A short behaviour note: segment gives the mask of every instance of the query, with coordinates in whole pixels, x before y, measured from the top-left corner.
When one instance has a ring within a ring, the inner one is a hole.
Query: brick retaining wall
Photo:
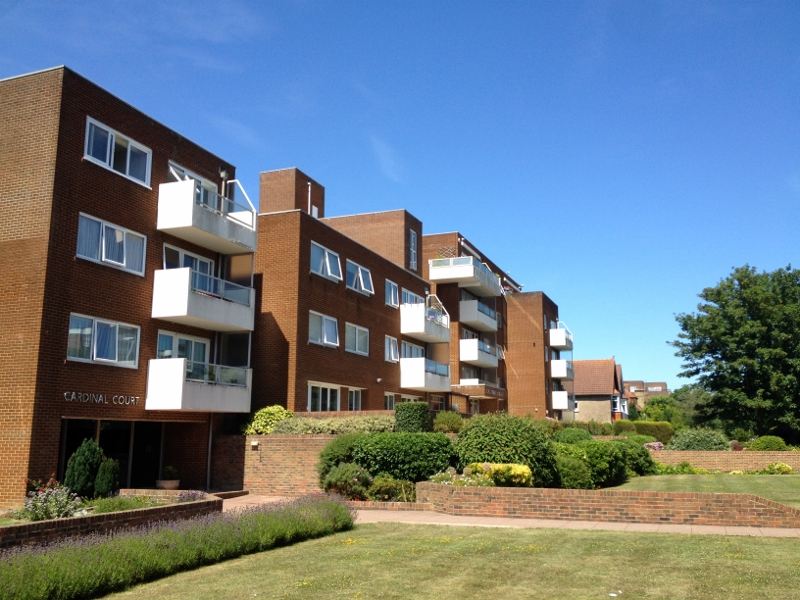
[[[651,452],[653,459],[664,464],[678,464],[682,462],[687,462],[696,467],[727,472],[737,470],[745,471],[752,470],[760,470],[772,463],[778,462],[788,464],[795,470],[800,470],[800,452],[789,451],[777,452],[735,451],[689,451],[660,450]]]
[[[252,494],[272,496],[299,496],[320,491],[316,467],[320,452],[328,442],[336,437],[332,435],[304,435],[273,434],[266,436],[247,436],[244,442],[244,487]]]
[[[646,491],[574,490],[535,488],[508,488],[456,487],[428,482],[416,483],[417,502],[431,504],[434,510],[448,514],[461,515],[644,523],[800,528],[800,511],[763,498],[747,494],[688,493],[653,492]]]

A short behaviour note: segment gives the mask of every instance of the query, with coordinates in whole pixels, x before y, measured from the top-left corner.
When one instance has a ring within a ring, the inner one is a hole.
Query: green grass
[[[707,475],[667,475],[632,478],[628,483],[613,489],[644,491],[695,492],[711,492],[744,493],[758,495],[800,509],[800,475],[743,475],[709,474]]]
[[[761,538],[562,530],[515,529],[377,524],[359,526],[355,530],[214,565],[146,584],[116,595],[115,599],[153,598],[177,600],[205,597],[219,599],[250,598],[303,599],[378,598],[382,600],[416,598],[495,598],[509,600],[520,598],[609,599],[609,593],[622,591],[621,598],[717,600],[723,599],[795,599],[800,585],[800,552],[797,539]]]

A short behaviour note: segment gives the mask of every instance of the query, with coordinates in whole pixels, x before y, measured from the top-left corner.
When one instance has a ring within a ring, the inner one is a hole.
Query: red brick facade
[[[272,434],[268,436],[256,436],[238,437],[239,443],[244,443],[244,487],[252,494],[271,496],[299,496],[310,493],[321,492],[316,468],[321,450],[336,436],[326,435],[288,435]]]

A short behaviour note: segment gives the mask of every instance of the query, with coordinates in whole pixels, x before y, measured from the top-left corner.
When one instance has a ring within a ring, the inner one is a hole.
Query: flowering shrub
[[[444,471],[436,474],[428,478],[431,482],[458,487],[491,487],[495,485],[491,477],[483,471],[466,473],[459,475],[455,469],[451,467]]]
[[[246,427],[244,433],[248,435],[261,434],[267,434],[271,433],[279,422],[293,417],[293,413],[282,406],[278,405],[273,405],[261,409],[254,414],[250,422]]]
[[[416,498],[415,487],[413,482],[406,480],[398,480],[389,475],[383,474],[376,477],[367,491],[367,495],[370,500],[385,502],[414,502]]]
[[[723,433],[715,430],[702,428],[684,429],[675,434],[669,444],[669,450],[729,450],[729,445],[728,441]]]
[[[356,500],[365,500],[367,497],[367,491],[372,483],[372,479],[368,471],[359,465],[352,463],[342,463],[332,468],[323,481],[323,488],[326,492],[330,492],[339,494],[346,498]]]
[[[643,446],[649,450],[659,451],[665,449],[665,445],[662,442],[657,441],[653,442],[645,443]]]
[[[64,486],[56,484],[46,486],[34,491],[29,492],[23,508],[16,514],[20,518],[35,521],[71,517],[81,508],[81,499]]]
[[[785,463],[778,462],[770,464],[760,472],[764,474],[773,474],[777,475],[790,474],[793,472],[793,468],[789,465]]]
[[[482,472],[489,476],[497,487],[530,487],[532,483],[532,473],[530,468],[526,465],[503,463],[472,463],[463,470],[465,474],[478,473]]]
[[[325,434],[338,435],[359,432],[382,432],[393,431],[395,426],[395,420],[393,416],[387,415],[361,415],[355,416],[323,418],[305,417],[296,417],[278,422],[271,433],[306,435],[311,434]]]
[[[197,490],[184,490],[180,492],[177,498],[177,502],[189,502],[203,500],[207,498],[207,494],[205,492]]]

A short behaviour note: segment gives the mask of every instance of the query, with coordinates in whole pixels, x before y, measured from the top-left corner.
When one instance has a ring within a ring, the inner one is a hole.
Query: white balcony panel
[[[469,326],[477,330],[485,332],[497,332],[498,329],[496,316],[492,316],[486,313],[494,310],[484,308],[483,312],[478,300],[461,300],[459,304],[459,322]]]
[[[552,391],[552,410],[569,410],[569,395],[567,391]]]
[[[488,267],[472,256],[462,256],[453,258],[433,259],[429,260],[429,280],[439,283],[458,283],[459,287],[467,288],[476,295],[485,297],[502,295],[502,289],[498,277],[492,273]]]
[[[157,229],[179,238],[223,254],[240,254],[254,252],[256,247],[255,214],[251,211],[242,208],[215,210],[204,204],[195,202],[195,182],[188,180],[160,184],[158,204]]]
[[[431,365],[431,361],[423,357],[417,358],[400,358],[401,380],[401,388],[424,392],[450,392],[450,379],[449,374],[443,374],[448,371],[446,365],[437,365],[443,369],[438,372],[431,372],[433,369],[426,367],[426,362]]]
[[[472,365],[485,368],[496,368],[498,365],[498,358],[495,350],[490,352],[488,347],[480,343],[479,339],[460,339],[460,361]]]
[[[228,383],[192,380],[187,378],[185,358],[149,359],[146,404],[146,410],[229,413],[250,413],[252,377],[252,369],[223,367],[215,367],[216,376],[211,378]]]
[[[573,366],[572,361],[561,359],[556,360],[551,360],[551,377],[556,379],[569,380],[573,380]]]
[[[549,345],[553,348],[564,350],[573,350],[573,338],[572,334],[568,329],[559,327],[560,328],[553,328],[549,330]]]
[[[429,343],[447,343],[450,339],[449,322],[444,314],[441,318],[431,318],[430,309],[423,303],[405,304],[400,305],[401,327],[401,334]]]
[[[155,270],[152,309],[151,317],[214,331],[231,332],[239,332],[252,331],[254,326],[255,289],[249,288],[242,290],[249,295],[248,305],[224,299],[203,291],[196,291],[192,283],[193,279],[191,268]],[[204,282],[214,279],[204,275]]]

